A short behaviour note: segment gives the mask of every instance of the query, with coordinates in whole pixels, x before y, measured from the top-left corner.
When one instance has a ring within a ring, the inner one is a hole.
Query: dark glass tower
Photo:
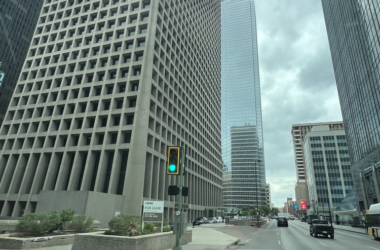
[[[224,206],[231,207],[248,207],[257,205],[256,190],[256,180],[258,187],[258,198],[260,205],[266,205],[266,189],[263,136],[261,102],[259,69],[256,18],[254,0],[223,0],[222,5],[222,70],[221,74],[222,90],[222,156],[224,164],[230,172],[229,181],[225,180],[223,193],[224,197]]]
[[[380,9],[380,1],[366,0],[322,0],[323,8],[335,75],[346,132],[356,195],[361,210],[367,209],[372,204],[380,201],[379,181],[378,180],[380,164],[380,124],[380,87],[379,83],[380,33],[379,25]]]
[[[33,34],[40,12],[44,0],[0,0],[0,61],[2,65],[0,69],[4,72],[4,78],[0,87],[0,127],[1,125],[11,97],[23,65]]]

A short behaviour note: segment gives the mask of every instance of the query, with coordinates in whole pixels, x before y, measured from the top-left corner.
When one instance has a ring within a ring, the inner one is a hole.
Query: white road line
[[[278,244],[281,245],[281,241],[279,239]]]
[[[370,247],[372,246],[366,246],[368,247],[376,250],[380,250],[378,248]]]
[[[279,235],[279,231],[277,234]]]
[[[328,246],[320,242],[319,243],[325,246]]]

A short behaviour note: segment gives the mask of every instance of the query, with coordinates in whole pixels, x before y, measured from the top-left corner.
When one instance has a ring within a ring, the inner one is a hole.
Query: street
[[[331,250],[380,250],[380,242],[367,235],[344,231],[336,229],[335,232],[335,239],[325,238],[322,235],[317,238],[310,236],[309,231],[309,226],[307,223],[298,221],[289,221],[289,227],[277,227],[276,221],[272,220],[268,225],[259,231],[253,232],[252,236],[248,239],[241,241],[239,245],[230,248],[235,250],[306,250],[324,250],[322,249]]]

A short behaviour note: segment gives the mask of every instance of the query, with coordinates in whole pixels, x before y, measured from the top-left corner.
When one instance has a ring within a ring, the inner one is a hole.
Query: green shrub
[[[170,232],[171,230],[172,229],[168,226],[164,226],[166,227],[163,227],[163,232]]]
[[[65,209],[67,210],[62,210],[62,212],[60,214],[60,221],[61,219],[60,228],[58,229],[64,230],[66,228],[66,224],[74,219],[75,213],[75,211],[71,209]]]
[[[59,230],[62,226],[61,219],[59,213],[55,210],[47,214],[49,215],[49,219],[51,226],[51,227],[48,231],[48,233],[52,233],[54,231]]]
[[[153,231],[153,227],[154,227],[153,223],[145,223],[144,226],[143,233],[146,234],[151,234]]]
[[[103,233],[106,235],[112,235],[112,231],[111,230],[107,230]]]
[[[93,218],[89,217],[87,217],[84,215],[75,215],[72,220],[66,224],[67,229],[76,231],[77,232],[88,232],[93,231]]]
[[[22,216],[20,220],[18,221],[18,225],[16,226],[16,230],[20,233],[27,236],[40,236],[45,234],[46,232],[51,230],[55,225],[50,221],[50,217],[49,214],[41,213],[30,213],[32,214],[27,214]]]
[[[141,218],[140,216],[136,216],[119,214],[119,215],[111,219],[109,223],[109,228],[114,232],[115,232],[120,235],[128,235],[132,236],[137,235],[141,232]]]

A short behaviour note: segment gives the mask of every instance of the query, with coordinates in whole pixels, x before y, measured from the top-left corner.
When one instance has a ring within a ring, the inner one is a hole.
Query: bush
[[[164,226],[166,227],[163,227],[163,232],[170,232],[171,230],[172,229],[168,226]]]
[[[73,217],[73,219],[69,222],[68,222],[66,226],[68,230],[73,230],[77,232],[88,232],[93,231],[93,226],[92,228],[93,222],[93,218],[89,217],[87,217],[84,215],[77,215]]]
[[[49,220],[49,214],[42,213],[36,214],[38,213],[30,213],[32,214],[27,214],[22,216],[20,220],[18,221],[18,225],[16,226],[16,230],[20,233],[24,235],[31,236],[39,236],[44,235],[47,231],[51,231],[51,229],[56,225]]]
[[[110,230],[106,230],[104,233],[104,235],[112,235],[112,231]]]
[[[136,216],[119,214],[119,215],[111,219],[109,223],[109,228],[113,231],[120,235],[127,235],[131,236],[138,235],[141,231],[141,218],[140,216]]]
[[[66,224],[74,219],[75,213],[75,211],[70,209],[66,209],[68,210],[63,210],[60,214],[61,223],[60,224],[60,228],[58,229],[64,230],[66,228]]]
[[[146,234],[151,234],[153,231],[153,227],[154,227],[153,223],[145,223],[144,226],[143,233]]]

